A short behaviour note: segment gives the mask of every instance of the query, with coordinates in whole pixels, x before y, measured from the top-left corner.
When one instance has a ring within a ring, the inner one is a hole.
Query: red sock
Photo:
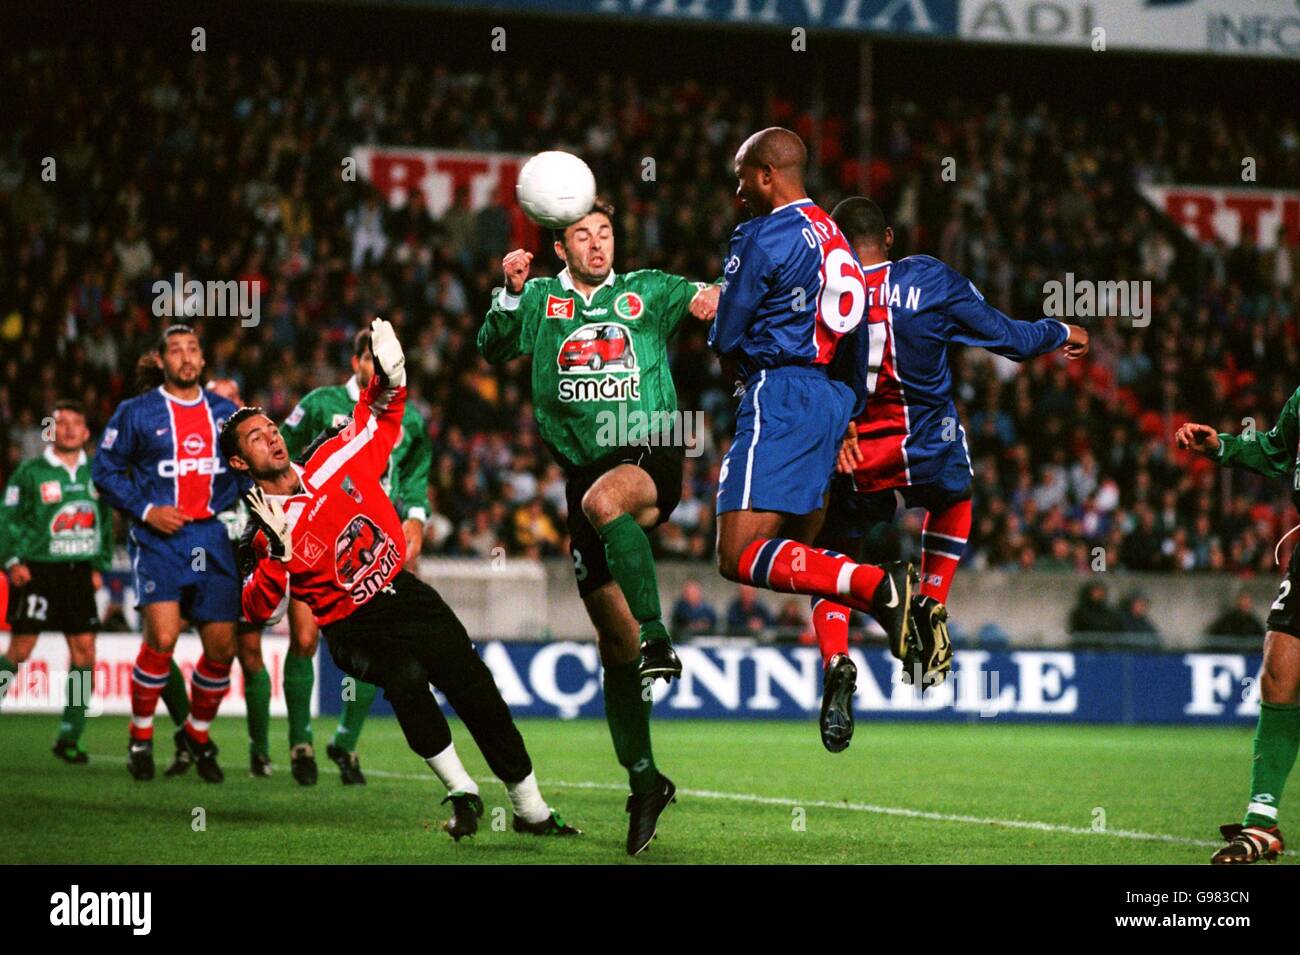
[[[132,722],[130,728],[130,738],[137,740],[151,740],[153,735],[153,719],[160,696],[168,680],[172,654],[154,650],[143,642],[132,673],[131,690]]]
[[[920,592],[946,604],[954,573],[966,548],[972,522],[972,504],[970,498],[955,503],[942,510],[927,512],[922,533],[922,551]]]
[[[217,712],[221,701],[230,688],[231,663],[217,664],[203,654],[194,670],[191,679],[191,712],[186,724],[186,730],[193,739],[205,744],[209,738],[209,727]]]
[[[854,563],[844,555],[787,539],[756,539],[741,554],[739,573],[742,582],[770,590],[830,598],[865,612],[871,611],[871,596],[885,575],[877,566]]]
[[[848,654],[849,623],[850,609],[829,599],[817,597],[812,599],[812,619],[823,661],[824,667],[829,664],[831,657],[839,653]]]

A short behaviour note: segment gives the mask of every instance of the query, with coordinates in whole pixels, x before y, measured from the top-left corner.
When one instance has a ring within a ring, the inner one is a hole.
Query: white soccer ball
[[[572,154],[560,151],[545,151],[534,156],[521,168],[516,185],[517,199],[525,212],[534,222],[546,228],[562,228],[580,219],[591,211],[596,197],[596,185],[593,173],[583,160]]]

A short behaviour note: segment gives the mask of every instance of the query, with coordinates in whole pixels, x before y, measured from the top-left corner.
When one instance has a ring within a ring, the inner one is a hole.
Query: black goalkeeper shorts
[[[1266,630],[1283,633],[1300,638],[1300,598],[1297,598],[1296,589],[1297,578],[1300,574],[1300,545],[1293,549],[1286,573],[1280,584],[1277,596],[1270,606],[1270,610],[1266,622]]]
[[[584,598],[613,579],[606,560],[604,544],[582,509],[581,502],[587,491],[602,475],[622,464],[632,464],[647,472],[654,482],[659,513],[657,524],[667,521],[681,499],[684,449],[674,446],[627,446],[612,452],[589,465],[568,470],[566,474],[567,523],[570,539],[570,548],[579,595]]]
[[[14,634],[31,634],[48,631],[70,634],[98,631],[100,625],[92,577],[94,569],[89,561],[63,562],[33,562],[27,564],[31,572],[31,579],[25,587],[10,589],[8,618],[11,630]]]

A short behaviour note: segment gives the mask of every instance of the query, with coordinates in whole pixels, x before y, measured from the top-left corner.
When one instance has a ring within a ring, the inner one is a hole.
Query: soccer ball
[[[525,213],[536,223],[546,228],[562,228],[573,223],[590,212],[596,199],[596,185],[593,173],[584,161],[572,154],[560,151],[545,151],[534,156],[521,168],[516,185],[517,198]]]

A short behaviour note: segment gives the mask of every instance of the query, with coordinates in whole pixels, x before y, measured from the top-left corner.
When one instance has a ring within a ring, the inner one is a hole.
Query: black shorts
[[[581,503],[586,493],[599,477],[622,464],[634,464],[646,472],[654,482],[659,513],[657,523],[666,522],[681,499],[684,449],[674,446],[630,446],[616,450],[589,465],[566,470],[567,523],[570,539],[570,549],[580,596],[585,597],[613,579],[607,564],[603,542],[583,511]]]
[[[870,492],[858,491],[851,476],[838,473],[833,477],[823,529],[816,542],[817,546],[845,545],[852,544],[849,556],[856,560],[880,560],[896,558],[889,542],[881,540],[881,532],[872,530],[880,525],[893,525],[900,494],[906,507],[920,507],[930,511],[938,511],[971,497],[971,485],[953,490],[934,484],[913,485]]]
[[[1300,547],[1295,547],[1292,552],[1286,574],[1281,582],[1277,596],[1270,606],[1270,611],[1266,620],[1266,630],[1283,633],[1300,638],[1300,600],[1296,593],[1297,580],[1300,575]]]
[[[89,561],[71,562],[28,562],[32,578],[25,587],[10,590],[8,620],[12,633],[29,634],[50,631],[72,634],[97,631],[100,625],[92,577],[94,569]]]

